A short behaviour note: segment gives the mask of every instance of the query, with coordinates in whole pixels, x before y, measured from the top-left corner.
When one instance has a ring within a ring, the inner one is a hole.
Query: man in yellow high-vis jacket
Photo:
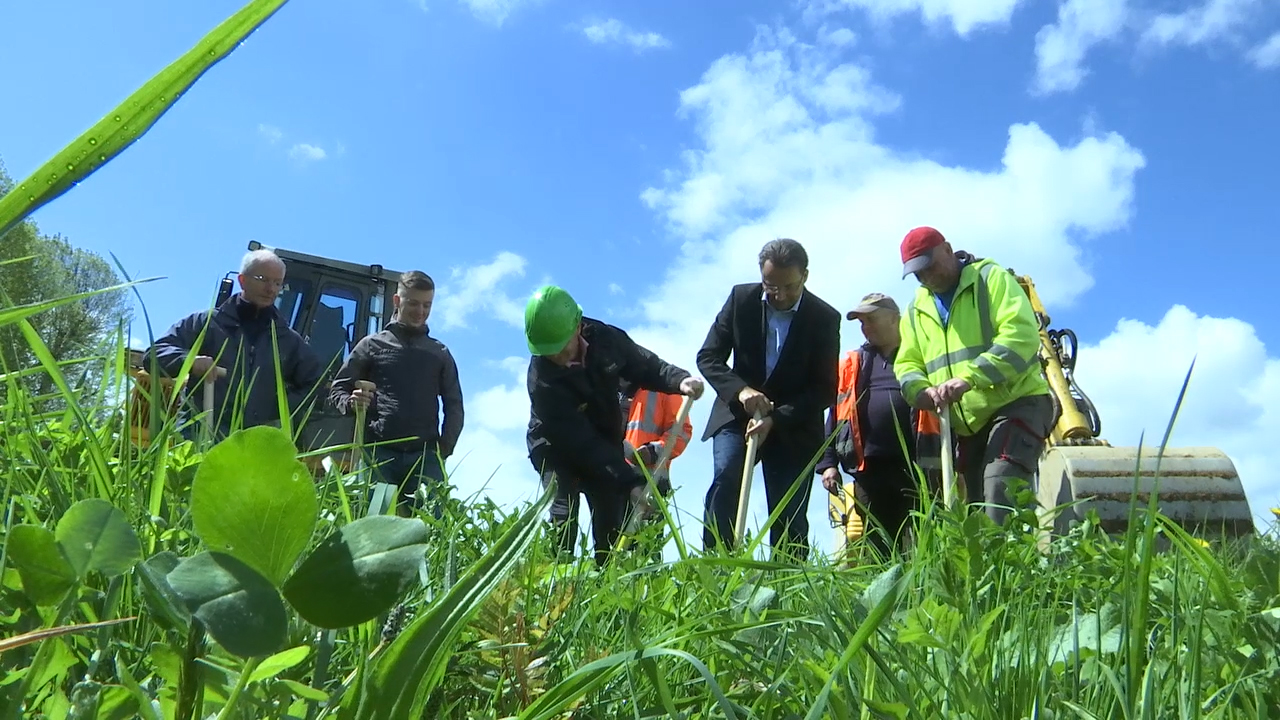
[[[1044,444],[1056,420],[1056,410],[1039,358],[1039,324],[1027,296],[1011,273],[990,259],[980,259],[965,251],[955,252],[937,229],[920,226],[907,234],[900,246],[904,277],[914,273],[921,284],[900,322],[902,341],[893,367],[907,401],[924,410],[936,410],[949,404],[959,455],[956,468],[964,474],[969,503],[987,503],[987,516],[1002,524],[1014,506],[1006,490],[1009,480],[1018,478],[1033,486]]]

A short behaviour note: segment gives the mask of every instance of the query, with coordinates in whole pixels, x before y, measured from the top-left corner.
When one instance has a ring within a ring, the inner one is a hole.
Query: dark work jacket
[[[820,475],[827,469],[838,468],[857,479],[861,476],[864,447],[858,442],[850,423],[840,423],[836,416],[841,406],[839,400],[828,410],[824,431],[826,437],[836,434],[815,467],[815,473]],[[928,470],[940,468],[939,454],[941,447],[936,415],[912,408],[908,415],[910,419],[905,439],[908,453],[902,460],[905,466],[915,463]],[[869,391],[872,372],[870,364],[877,351],[868,343],[863,343],[856,352],[860,355],[859,371],[855,387],[849,389],[857,404],[856,412],[860,427],[857,436],[865,437],[870,424],[876,420],[870,414]],[[838,387],[839,397],[844,397],[843,390]]]
[[[744,432],[749,416],[738,399],[739,392],[749,386],[765,394],[774,405],[774,426],[766,439],[766,444],[784,446],[788,453],[809,460],[820,448],[826,437],[823,431],[825,410],[835,402],[837,390],[841,316],[838,311],[809,290],[805,290],[772,375],[765,379],[765,341],[767,326],[761,282],[735,285],[714,321],[697,356],[697,368],[717,395],[702,440],[706,440],[728,426]],[[731,352],[734,358],[732,368],[727,362]]]
[[[540,473],[550,470],[573,477],[583,484],[600,488],[628,488],[643,480],[637,469],[627,463],[623,453],[624,430],[619,399],[620,380],[625,380],[639,388],[679,394],[680,383],[691,375],[685,370],[665,362],[652,352],[638,345],[621,329],[590,318],[582,318],[582,334],[588,345],[583,364],[564,367],[538,355],[530,359],[527,380],[530,403],[530,416],[527,439],[530,460]]]
[[[175,377],[188,354],[208,355],[229,372],[215,382],[214,393],[215,416],[220,433],[224,436],[230,432],[233,412],[239,404],[239,396],[245,392],[242,428],[279,422],[272,329],[279,352],[280,370],[291,415],[299,421],[307,413],[303,406],[314,401],[323,370],[317,355],[297,332],[290,328],[274,306],[256,310],[237,293],[212,312],[202,311],[190,315],[174,324],[148,351],[165,374]],[[193,375],[188,385],[197,408],[203,412],[203,383]],[[193,347],[207,322],[208,328],[200,348]]]
[[[463,428],[464,408],[457,365],[448,348],[436,338],[431,337],[428,326],[410,327],[397,321],[388,324],[384,329],[359,341],[336,374],[330,390],[329,400],[340,413],[352,412],[350,397],[356,380],[368,380],[376,385],[375,400],[370,406],[367,417],[367,438],[374,441],[403,440],[384,445],[391,448],[411,449],[425,445],[447,458],[453,453]],[[444,411],[443,429],[440,420],[441,404]]]

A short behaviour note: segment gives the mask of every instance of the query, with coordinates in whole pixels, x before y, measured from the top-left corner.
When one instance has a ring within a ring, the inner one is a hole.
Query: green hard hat
[[[535,355],[554,355],[564,349],[577,329],[582,316],[582,309],[567,291],[555,285],[545,285],[537,290],[526,304],[524,319],[526,340],[531,353]]]

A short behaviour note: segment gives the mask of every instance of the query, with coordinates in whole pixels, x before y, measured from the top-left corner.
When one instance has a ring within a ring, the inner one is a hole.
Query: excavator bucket
[[[1054,535],[1062,535],[1092,511],[1096,513],[1102,529],[1109,533],[1124,533],[1128,524],[1131,499],[1135,498],[1139,508],[1146,508],[1152,492],[1157,492],[1156,510],[1194,535],[1205,539],[1251,535],[1255,532],[1254,522],[1241,480],[1231,460],[1222,451],[1211,447],[1166,448],[1162,455],[1157,447],[1142,447],[1140,466],[1138,448],[1100,445],[1049,446],[1040,462],[1038,493],[1042,523]]]
[[[1096,408],[1076,382],[1074,375],[1078,344],[1074,333],[1068,329],[1050,329],[1050,319],[1030,278],[1011,271],[1029,298],[1040,327],[1041,348],[1039,354],[1044,375],[1052,392],[1058,417],[1040,461],[1037,489],[1044,543],[1053,535],[1060,535],[1095,510],[1105,532],[1120,534],[1127,530],[1131,500],[1146,508],[1153,492],[1157,492],[1156,510],[1194,535],[1206,539],[1253,535],[1256,530],[1241,480],[1231,460],[1221,450],[1210,447],[1163,448],[1142,447],[1114,447],[1101,437],[1101,420]],[[1059,506],[1079,502],[1067,509]]]

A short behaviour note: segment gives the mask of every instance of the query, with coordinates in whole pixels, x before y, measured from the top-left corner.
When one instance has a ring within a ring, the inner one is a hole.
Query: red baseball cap
[[[931,253],[933,249],[946,242],[942,234],[936,229],[926,226],[922,226],[913,229],[906,235],[900,246],[901,259],[903,263],[903,278],[927,268],[931,263]]]

